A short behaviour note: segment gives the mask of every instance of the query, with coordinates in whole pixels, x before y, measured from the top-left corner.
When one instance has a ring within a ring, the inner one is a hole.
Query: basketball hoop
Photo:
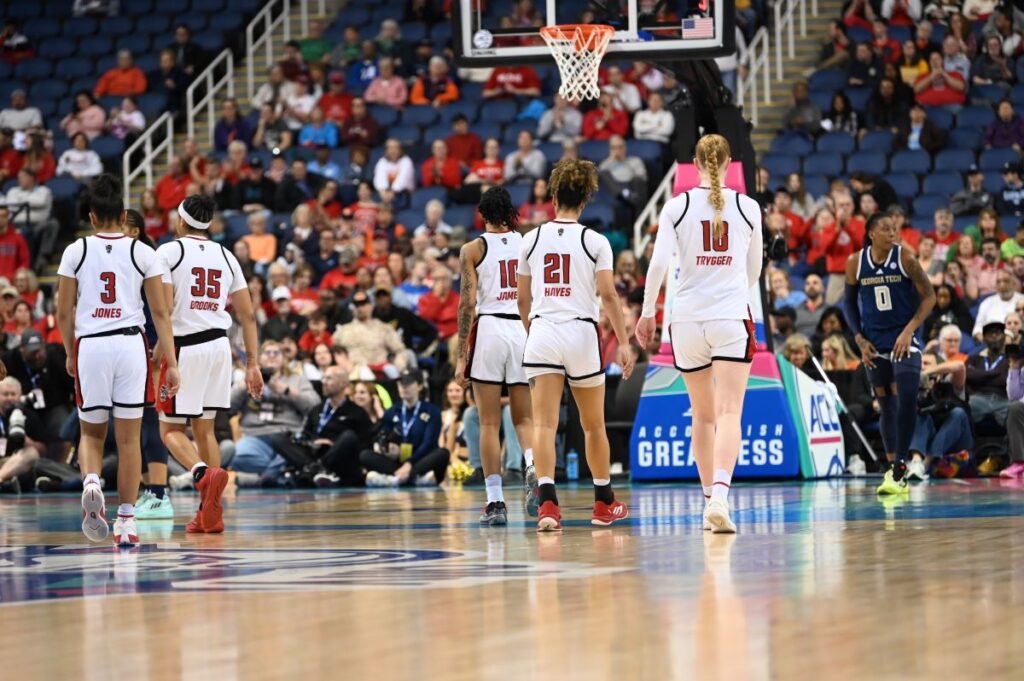
[[[601,61],[615,29],[609,25],[587,24],[571,24],[541,27],[540,32],[551,51],[558,65],[562,83],[558,93],[567,100],[599,99],[601,92],[598,82],[599,68]]]

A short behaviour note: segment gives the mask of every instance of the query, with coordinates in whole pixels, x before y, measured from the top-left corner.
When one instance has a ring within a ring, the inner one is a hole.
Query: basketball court
[[[916,485],[903,505],[885,506],[875,498],[873,479],[811,483],[739,484],[731,494],[740,535],[714,535],[701,531],[702,496],[697,485],[619,486],[619,495],[631,504],[632,518],[605,530],[588,524],[592,492],[587,485],[561,491],[567,527],[560,535],[539,536],[518,503],[510,503],[510,527],[481,529],[476,522],[483,491],[464,489],[395,491],[270,492],[244,491],[228,502],[225,535],[184,535],[197,497],[178,493],[175,520],[140,523],[143,547],[130,551],[85,543],[78,527],[79,495],[35,496],[0,500],[0,613],[5,624],[0,644],[6,679],[313,679],[342,678],[474,680],[520,678],[575,679],[852,679],[883,678],[1016,679],[1024,662],[1024,531],[1024,499],[1019,484],[987,480]]]

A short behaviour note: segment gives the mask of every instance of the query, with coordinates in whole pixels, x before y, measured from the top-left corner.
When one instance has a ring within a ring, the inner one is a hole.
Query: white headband
[[[208,230],[211,222],[200,222],[187,213],[184,208],[184,201],[178,207],[177,211],[180,218],[188,225],[195,229],[204,230]]]

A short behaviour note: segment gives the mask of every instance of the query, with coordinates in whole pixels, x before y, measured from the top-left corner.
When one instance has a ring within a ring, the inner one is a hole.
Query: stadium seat
[[[111,159],[115,159],[119,160],[124,148],[123,141],[112,136],[105,136],[98,137],[90,142],[90,147],[105,161]]]
[[[38,105],[38,100],[43,99],[55,99],[63,97],[68,93],[67,82],[57,79],[50,80],[42,80],[34,82],[29,88],[29,96],[32,103]]]
[[[418,144],[422,136],[421,130],[418,126],[402,125],[392,126],[388,131],[388,137],[397,139],[408,149],[410,145]]]
[[[242,15],[236,12],[225,11],[216,14],[210,18],[209,29],[213,31],[218,31],[225,34],[230,34],[238,31],[242,29],[244,23],[244,19]]]
[[[818,138],[816,145],[816,150],[820,152],[832,152],[847,155],[854,153],[856,145],[853,137],[847,133],[843,132],[833,132],[825,134]]]
[[[906,41],[912,39],[910,28],[906,26],[898,25],[890,25],[888,28],[888,33],[889,37],[901,45]]]
[[[450,104],[439,109],[440,119],[441,123],[449,125],[454,118],[460,114],[464,115],[469,123],[474,123],[477,119],[480,107],[478,102],[462,100]]]
[[[969,94],[970,99],[973,103],[978,104],[988,103],[994,105],[1008,94],[1001,86],[992,84],[990,85],[982,85],[972,84]]]
[[[941,151],[935,156],[935,168],[939,171],[943,171],[961,173],[965,173],[971,164],[975,163],[975,156],[973,152],[965,149],[954,148]]]
[[[814,90],[809,92],[809,99],[823,112],[827,113],[831,108],[831,102],[835,93],[822,90]]]
[[[116,41],[116,50],[126,49],[130,51],[134,55],[139,55],[151,49],[152,40],[149,34],[134,33],[118,37]]]
[[[864,112],[872,92],[871,88],[865,87],[859,87],[855,88],[851,88],[845,92],[849,99],[852,109],[858,112]]]
[[[848,173],[865,172],[878,176],[883,174],[886,169],[886,156],[881,152],[869,152],[861,151],[853,154],[847,158],[846,165],[846,169]]]
[[[33,59],[28,59],[17,64],[14,68],[14,77],[22,80],[29,81],[42,79],[50,77],[53,71],[53,65],[49,59],[35,58]]]
[[[69,95],[73,95],[78,92],[83,91],[90,92],[90,93],[94,91],[97,80],[96,78],[90,76],[75,79],[68,88]]]
[[[847,71],[836,69],[818,70],[812,74],[807,81],[809,90],[818,91],[825,91],[831,94],[837,91],[845,89],[849,78]]]
[[[983,170],[1002,170],[1005,163],[1019,163],[1020,157],[1018,153],[1012,149],[1006,148],[1000,149],[990,149],[982,152],[979,159],[979,167]]]
[[[43,12],[43,7],[41,3],[35,2],[12,2],[6,3],[5,12],[5,18],[24,20],[41,16]]]
[[[75,54],[77,50],[77,46],[75,40],[66,40],[52,39],[43,41],[40,45],[37,52],[39,57],[53,61],[62,59]]]
[[[427,203],[432,200],[439,200],[448,205],[447,190],[443,187],[422,187],[411,193],[410,199],[409,210],[413,210],[422,215]]]
[[[405,108],[402,115],[402,121],[403,125],[414,125],[423,128],[433,125],[438,121],[439,115],[436,108],[428,105],[422,106],[410,106]]]
[[[554,163],[562,157],[563,151],[562,144],[558,142],[542,142],[536,145],[536,147],[541,150],[549,164]]]
[[[829,190],[829,181],[827,177],[819,175],[807,175],[803,178],[806,191],[813,197],[819,197],[825,195]]]
[[[608,142],[599,140],[588,140],[578,144],[579,157],[598,163],[608,157]]]
[[[80,41],[77,54],[81,56],[96,58],[108,56],[113,52],[113,44],[111,38],[106,35],[97,35],[84,38]]]
[[[884,177],[893,188],[897,195],[906,199],[915,196],[919,191],[919,183],[916,175],[908,172],[892,172]]]
[[[1003,188],[1004,184],[1001,173],[999,171],[993,170],[994,171],[985,172],[983,180],[983,188],[987,191],[994,193],[998,192]]]
[[[225,8],[225,0],[192,0],[191,5],[192,12],[210,15],[217,14]]]
[[[134,29],[134,20],[128,16],[115,16],[103,18],[100,23],[100,29],[103,34],[110,35],[123,35],[131,33]]]
[[[73,56],[64,59],[58,62],[54,70],[54,75],[57,77],[72,80],[94,74],[94,68],[91,60],[81,57]]]
[[[60,102],[58,98],[31,98],[32,105],[39,109],[41,115],[44,119],[48,117],[56,115],[58,112]]]
[[[440,46],[445,46],[450,44],[452,40],[452,27],[450,22],[445,21],[434,25],[431,29],[430,34],[430,40],[435,47]]]
[[[361,27],[369,25],[370,21],[370,11],[368,8],[359,6],[346,6],[344,14],[344,20],[343,25],[347,25]]]
[[[925,107],[927,118],[937,125],[940,128],[948,130],[952,128],[954,118],[952,113],[944,109],[936,107]]]
[[[977,222],[976,216],[968,216],[955,217],[953,228],[956,233],[963,233],[966,228],[973,225]]]
[[[929,174],[924,177],[922,185],[922,192],[926,194],[933,194],[942,195],[948,198],[965,187],[964,186],[964,180],[960,174],[956,172],[935,172]],[[941,165],[937,162],[936,167],[943,168],[952,166],[945,166]]]
[[[180,23],[188,26],[193,35],[194,39],[198,33],[206,29],[208,22],[205,15],[195,14],[186,14],[185,16],[175,17],[174,23],[176,24]]]
[[[452,134],[450,129],[442,125],[428,126],[424,131],[423,140],[423,144],[429,146],[436,140],[445,140]]]
[[[529,200],[532,189],[532,184],[513,184],[506,187],[511,199],[512,205],[518,207],[528,202]]]
[[[777,154],[769,153],[762,157],[760,165],[768,170],[773,177],[782,178],[791,173],[801,173],[801,165],[800,158],[796,156],[787,154]]]
[[[136,31],[142,33],[167,35],[170,31],[170,18],[162,14],[143,14],[138,20],[136,26]]]
[[[154,5],[157,0],[131,0],[131,2],[126,2],[121,9],[122,14],[137,16],[142,16],[154,13]]]
[[[809,169],[813,169],[815,173],[833,177],[841,175],[844,167],[843,158],[840,154],[828,152],[817,152],[804,158],[804,166]]]
[[[503,133],[503,139],[500,141],[504,144],[515,144],[520,133],[525,130],[534,134],[536,130],[536,121],[516,121],[505,126]],[[634,141],[630,139],[630,150],[632,153],[632,145]]]
[[[1013,89],[1011,93],[1011,99],[1015,107],[1024,105],[1024,83],[1018,83]]]
[[[891,131],[886,130],[882,131],[871,131],[864,134],[859,143],[859,149],[862,151],[879,151],[884,153],[888,153],[892,151],[894,136]]]
[[[605,204],[595,203],[591,203],[586,206],[580,218],[580,223],[601,231],[613,229],[616,224],[614,208]]]
[[[444,221],[453,226],[461,226],[467,228],[472,228],[475,220],[476,212],[476,205],[455,205],[446,209]]]
[[[7,79],[11,78],[13,73],[13,66],[6,61],[0,59],[0,80]]]
[[[495,123],[489,122],[480,122],[472,125],[472,131],[476,133],[482,140],[493,138],[500,140],[501,138],[501,126]]]
[[[424,24],[416,22],[405,22],[400,25],[401,36],[404,41],[411,43],[417,43],[427,38],[427,28]]]
[[[194,42],[202,48],[209,54],[217,54],[224,48],[224,37],[222,33],[217,31],[204,31],[199,33],[195,33],[193,37]]]
[[[61,39],[84,37],[90,36],[98,34],[98,23],[96,19],[82,16],[84,17],[74,17],[66,20],[62,26],[61,35]]]
[[[491,123],[506,124],[513,122],[518,114],[518,106],[516,102],[511,100],[498,100],[484,102],[480,110],[480,119]]]
[[[52,194],[54,200],[58,201],[72,199],[76,197],[82,185],[75,179],[65,176],[59,176],[53,178],[46,183]]]
[[[948,147],[954,149],[959,149],[974,150],[981,147],[982,131],[977,129],[959,127],[953,129],[950,133],[948,143]]]
[[[776,153],[803,157],[810,153],[814,150],[813,144],[803,135],[784,133],[773,139],[770,149],[772,153]]]
[[[464,101],[482,102],[483,83],[468,82],[464,81],[460,86],[460,99]]]
[[[40,17],[27,20],[23,26],[24,34],[31,36],[38,42],[40,48],[48,42],[43,39],[59,35],[61,26],[59,19],[48,17]]]
[[[933,215],[939,208],[948,208],[948,200],[945,196],[932,194],[927,194],[916,197],[913,201],[913,213],[916,215]]]
[[[175,16],[185,14],[189,8],[189,0],[157,0],[155,7],[157,11],[161,13]]]
[[[890,170],[895,173],[909,173],[922,174],[928,172],[931,167],[931,160],[927,152],[921,151],[908,151],[898,151],[891,157],[890,164]]]
[[[956,118],[957,127],[985,129],[995,118],[995,114],[992,108],[988,106],[966,106],[957,113]]]
[[[150,121],[155,120],[163,111],[166,107],[166,99],[165,95],[158,93],[149,93],[138,96],[138,107]]]

